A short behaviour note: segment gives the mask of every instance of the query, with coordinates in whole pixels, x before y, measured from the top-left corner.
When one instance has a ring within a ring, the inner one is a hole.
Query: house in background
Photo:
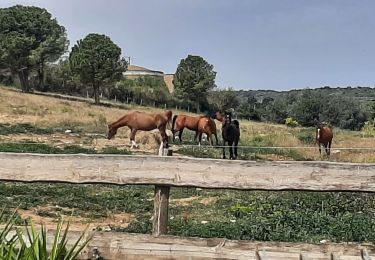
[[[170,93],[172,93],[174,89],[173,80],[174,74],[163,74],[165,73],[161,71],[151,70],[140,66],[132,65],[128,65],[127,71],[123,73],[124,76],[129,79],[135,79],[141,77],[153,77],[164,81]]]

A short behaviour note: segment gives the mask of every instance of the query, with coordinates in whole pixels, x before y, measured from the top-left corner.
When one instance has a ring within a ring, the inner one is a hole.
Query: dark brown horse
[[[173,140],[175,139],[175,135],[178,131],[179,133],[179,139],[181,143],[182,141],[182,135],[184,128],[186,128],[190,130],[195,131],[195,135],[194,140],[196,140],[198,135],[198,123],[200,119],[205,116],[196,116],[196,117],[184,115],[176,115],[173,117],[172,126]]]
[[[168,147],[168,138],[166,133],[166,129],[167,125],[171,120],[172,116],[172,112],[168,111],[157,113],[147,113],[135,111],[125,115],[113,123],[108,125],[108,131],[107,138],[110,139],[116,135],[118,128],[128,126],[131,132],[130,137],[131,144],[131,148],[138,147],[135,141],[135,135],[138,130],[145,131],[150,131],[155,129],[159,130],[165,147]]]
[[[333,135],[332,129],[330,126],[326,125],[319,125],[316,130],[316,139],[319,147],[320,157],[321,155],[321,145],[323,144],[324,147],[327,155],[329,158],[330,154],[331,144],[332,143]]]
[[[238,156],[237,151],[238,144],[240,139],[240,131],[239,122],[236,120],[232,120],[232,114],[230,113],[225,113],[221,111],[220,111],[215,114],[215,118],[223,123],[222,126],[223,150],[223,159],[226,159],[225,151],[225,147],[226,143],[228,143],[230,155],[230,159],[236,160],[237,156]]]
[[[213,142],[212,135],[214,135],[216,140],[216,145],[218,145],[217,130],[215,122],[210,116],[204,116],[199,119],[198,123],[199,141],[199,145],[201,144],[202,136],[202,135],[204,132],[207,136],[207,140],[210,141],[210,144],[213,145]]]

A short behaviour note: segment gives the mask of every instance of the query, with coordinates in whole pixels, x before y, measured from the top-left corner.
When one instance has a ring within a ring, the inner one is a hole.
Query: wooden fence
[[[217,188],[247,190],[294,190],[375,192],[375,164],[365,164],[322,162],[279,162],[229,161],[209,159],[198,159],[178,157],[105,155],[48,155],[26,154],[0,153],[0,180],[5,181],[36,182],[99,183],[107,183],[119,185],[155,185],[155,191],[152,236],[111,233],[96,233],[82,258],[86,258],[96,246],[105,259],[208,259],[212,258],[231,259],[371,259],[370,255],[375,255],[375,247],[371,245],[345,244],[314,245],[310,244],[275,243],[263,243],[244,241],[231,241],[223,239],[199,239],[164,236],[167,232],[169,193],[171,186],[183,186],[207,188]]]

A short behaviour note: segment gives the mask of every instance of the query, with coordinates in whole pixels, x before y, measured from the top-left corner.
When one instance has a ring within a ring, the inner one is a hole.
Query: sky
[[[129,56],[132,64],[167,73],[174,73],[180,61],[190,55],[200,55],[211,64],[217,73],[216,84],[220,87],[231,87],[238,90],[259,89],[284,90],[321,87],[325,86],[340,87],[352,86],[375,87],[375,0],[190,0],[22,0],[0,0],[0,8],[11,6],[17,4],[37,6],[45,8],[66,28],[71,45],[90,33],[98,33],[107,35],[122,48],[123,56]]]

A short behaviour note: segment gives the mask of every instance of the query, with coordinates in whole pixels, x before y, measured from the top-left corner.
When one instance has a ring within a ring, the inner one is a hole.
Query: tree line
[[[100,103],[100,97],[103,96],[110,99],[115,97],[119,100],[140,100],[149,103],[163,102],[178,105],[184,103],[195,108],[199,112],[201,108],[207,106],[207,99],[208,91],[214,88],[216,74],[213,70],[213,66],[201,57],[190,55],[181,61],[177,68],[173,82],[176,90],[173,96],[168,93],[164,81],[152,79],[146,77],[132,81],[124,78],[123,73],[127,70],[128,62],[121,56],[122,50],[109,37],[103,34],[91,33],[76,43],[68,54],[69,43],[65,27],[59,24],[57,20],[45,9],[37,7],[16,5],[8,8],[0,8],[0,71],[10,72],[10,76],[3,72],[0,79],[4,83],[13,84],[14,78],[18,79],[23,92],[29,92],[35,89],[41,91],[53,91],[62,93],[83,95],[90,92],[94,97],[96,105]]]
[[[123,102],[134,102],[142,105],[176,107],[201,113],[219,110],[234,109],[236,116],[252,120],[282,123],[288,118],[292,118],[303,126],[313,126],[318,122],[325,121],[342,128],[356,130],[361,128],[365,122],[375,117],[375,107],[372,103],[375,98],[374,89],[358,88],[349,88],[342,90],[326,87],[319,89],[307,89],[281,92],[271,91],[236,91],[230,88],[224,89],[218,88],[215,83],[216,73],[213,66],[200,56],[190,55],[180,61],[175,72],[173,82],[175,89],[174,94],[169,93],[163,79],[151,77],[140,77],[133,80],[123,78],[129,64],[122,55],[122,50],[107,36],[103,34],[91,33],[73,45],[71,51],[67,52],[69,44],[66,29],[44,8],[17,5],[0,9],[0,83],[13,85],[17,79],[23,92],[31,92],[33,89],[74,95],[94,97],[96,105],[100,103],[100,98],[114,99]]]

